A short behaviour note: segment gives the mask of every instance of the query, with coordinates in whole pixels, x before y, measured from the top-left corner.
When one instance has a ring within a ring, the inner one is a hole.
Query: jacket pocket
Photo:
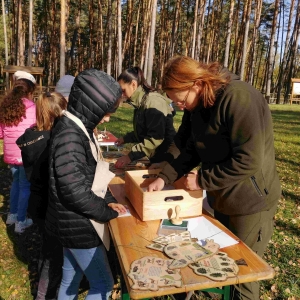
[[[256,177],[255,176],[251,176],[251,181],[258,194],[258,195],[262,197],[263,195],[260,189],[256,180]]]

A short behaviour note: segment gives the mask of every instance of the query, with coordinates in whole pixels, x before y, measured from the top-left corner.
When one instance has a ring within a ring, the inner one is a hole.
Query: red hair
[[[174,91],[178,90],[179,91],[187,89],[195,84],[200,87],[200,93],[199,102],[204,108],[213,106],[215,101],[217,92],[228,84],[230,80],[230,76],[226,71],[222,71],[221,65],[217,62],[215,62],[208,64],[201,63],[189,57],[183,56],[178,56],[169,60],[165,66],[162,81],[162,89],[167,92],[172,90]]]

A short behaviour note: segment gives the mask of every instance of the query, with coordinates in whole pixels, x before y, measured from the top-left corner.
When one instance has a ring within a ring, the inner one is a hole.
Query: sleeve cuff
[[[162,170],[159,174],[158,176],[164,180],[165,182],[165,184],[171,184],[175,181],[177,180],[178,175],[174,168],[168,163],[166,163]]]

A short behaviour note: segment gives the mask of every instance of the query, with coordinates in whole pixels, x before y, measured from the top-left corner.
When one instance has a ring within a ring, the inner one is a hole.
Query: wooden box
[[[178,180],[172,185],[166,186],[164,190],[161,191],[147,192],[147,186],[156,179],[156,175],[161,170],[158,169],[154,170],[143,170],[125,171],[125,190],[126,196],[133,206],[142,221],[176,218],[175,208],[178,204],[181,210],[179,216],[181,218],[202,215],[203,190],[192,191],[186,190],[184,186],[185,177],[183,177]]]

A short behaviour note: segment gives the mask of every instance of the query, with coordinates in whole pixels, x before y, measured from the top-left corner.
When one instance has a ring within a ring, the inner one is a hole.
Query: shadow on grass
[[[283,189],[282,192],[283,196],[287,199],[290,199],[296,203],[299,203],[300,205],[300,200],[298,196],[294,193],[289,192],[285,189]]]
[[[292,160],[280,158],[276,157],[276,161],[281,162],[285,164],[290,164],[291,166],[291,168],[295,168],[300,167],[300,163],[296,162]]]
[[[289,233],[289,235],[298,236],[300,236],[300,228],[296,225],[298,224],[287,224],[287,222],[280,220],[276,219],[275,224],[276,222],[276,226],[278,226],[285,229],[284,230],[284,231],[286,235]]]

